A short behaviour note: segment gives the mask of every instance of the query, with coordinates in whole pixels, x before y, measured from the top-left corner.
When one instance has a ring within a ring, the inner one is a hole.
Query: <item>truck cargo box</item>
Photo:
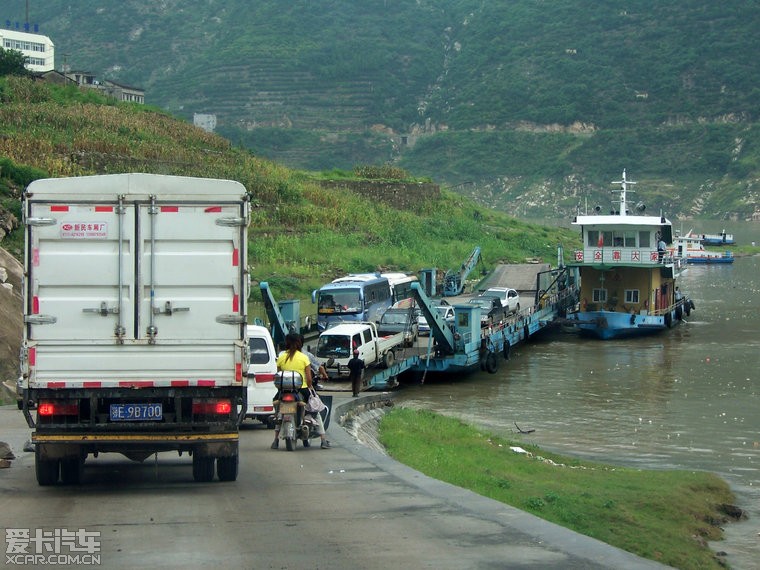
[[[38,428],[32,439],[38,442],[38,460],[66,460],[77,441],[96,442],[92,445],[79,445],[78,452],[117,451],[139,455],[150,448],[148,433],[156,432],[164,438],[153,447],[157,450],[176,449],[204,454],[225,453],[233,448],[237,473],[237,408],[244,398],[248,351],[245,341],[246,307],[249,286],[246,259],[249,206],[245,187],[234,181],[145,174],[118,174],[35,181],[28,186],[24,199],[24,218],[26,230],[25,335],[21,369],[27,420]],[[217,397],[234,400],[228,413],[211,418],[206,414],[181,413],[185,406],[197,407],[179,400],[210,400]],[[75,415],[70,407],[68,417],[32,417],[29,407],[68,399],[79,404]],[[135,404],[163,404],[161,419],[139,418],[121,422],[117,411],[121,401],[133,406],[129,409],[155,412],[159,407],[134,408]],[[218,440],[235,445],[198,445],[187,434],[218,433]],[[208,466],[197,467],[194,460],[194,471],[204,471],[198,479],[207,479]],[[171,432],[182,432],[186,446],[180,445]],[[55,446],[63,436],[69,447]]]

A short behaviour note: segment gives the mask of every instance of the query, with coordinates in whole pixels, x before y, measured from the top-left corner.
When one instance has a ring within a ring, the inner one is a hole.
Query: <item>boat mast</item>
[[[636,184],[636,182],[626,180],[626,171],[624,168],[622,175],[622,180],[612,182],[612,184],[618,184],[622,187],[619,189],[613,190],[610,192],[619,192],[620,194],[619,200],[620,202],[619,216],[626,216],[627,212],[626,200],[627,186]]]

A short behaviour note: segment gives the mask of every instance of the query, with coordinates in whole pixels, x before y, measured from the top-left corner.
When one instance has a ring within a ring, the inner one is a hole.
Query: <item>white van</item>
[[[267,425],[270,429],[274,427],[274,407],[272,402],[277,390],[274,384],[274,380],[277,370],[275,349],[271,335],[266,327],[255,325],[247,325],[247,334],[250,356],[250,362],[248,370],[247,407],[245,418],[256,419]]]

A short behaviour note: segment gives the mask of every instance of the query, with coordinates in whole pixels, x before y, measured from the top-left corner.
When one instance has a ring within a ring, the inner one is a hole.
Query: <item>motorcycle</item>
[[[319,438],[318,429],[318,422],[315,414],[320,413],[308,411],[306,407],[307,403],[302,400],[299,390],[302,382],[300,374],[292,371],[278,372],[275,378],[275,384],[279,391],[279,399],[274,401],[276,416],[275,423],[279,431],[279,439],[284,439],[287,451],[294,451],[298,440],[304,441],[304,447],[310,447],[310,439]],[[329,406],[321,414],[323,418],[329,418]]]

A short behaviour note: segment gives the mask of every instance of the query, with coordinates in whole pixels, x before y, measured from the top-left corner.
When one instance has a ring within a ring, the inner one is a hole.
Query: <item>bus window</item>
[[[334,289],[327,292],[318,292],[318,313],[327,313],[331,314],[342,313],[354,313],[362,311],[361,291],[358,289]]]

